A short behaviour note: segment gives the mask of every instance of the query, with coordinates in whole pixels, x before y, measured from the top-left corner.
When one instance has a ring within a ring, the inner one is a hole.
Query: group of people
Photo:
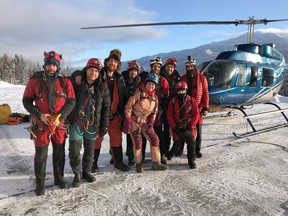
[[[97,172],[99,156],[104,135],[108,133],[110,142],[111,165],[122,171],[129,171],[129,165],[136,165],[136,172],[140,173],[144,172],[143,163],[145,158],[146,142],[150,142],[150,150],[153,170],[164,170],[168,169],[167,162],[175,155],[183,154],[184,143],[187,143],[187,158],[190,169],[196,168],[195,157],[202,158],[201,148],[202,116],[208,114],[209,106],[208,85],[205,77],[201,74],[196,66],[196,61],[189,56],[185,64],[187,73],[181,76],[176,69],[177,60],[173,58],[168,58],[163,66],[161,57],[157,57],[150,60],[151,72],[141,71],[141,65],[135,60],[128,63],[127,70],[120,73],[122,52],[118,49],[113,49],[104,61],[104,67],[100,59],[94,58],[89,59],[85,67],[81,70],[74,71],[69,77],[63,77],[59,75],[62,55],[54,51],[44,52],[44,60],[43,71],[35,72],[30,78],[25,89],[23,97],[23,105],[30,114],[30,126],[29,130],[33,137],[35,147],[34,168],[36,183],[35,195],[45,195],[45,184],[46,164],[49,144],[51,140],[53,150],[52,157],[53,162],[54,184],[58,185],[60,189],[68,188],[68,184],[64,179],[65,153],[65,141],[69,136],[69,160],[74,176],[72,187],[80,187],[82,178],[91,183],[96,180],[92,173]],[[126,154],[128,158],[128,166],[123,162],[122,133],[126,134],[127,141]],[[83,145],[84,150],[82,158],[80,153]],[[174,143],[171,148],[171,136]]]

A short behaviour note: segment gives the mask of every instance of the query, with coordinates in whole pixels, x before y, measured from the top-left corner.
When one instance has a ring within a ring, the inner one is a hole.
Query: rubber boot
[[[123,157],[122,150],[122,146],[118,147],[112,147],[112,153],[114,161],[114,167],[121,170],[122,171],[129,171],[129,167],[123,163]]]
[[[167,165],[165,165],[159,162],[153,162],[152,165],[152,170],[167,170],[168,166],[167,168]]]
[[[96,148],[94,151],[94,158],[91,170],[92,173],[94,173],[98,172],[98,161],[100,153],[100,149],[97,150]]]
[[[72,184],[73,187],[79,187],[81,184],[80,176],[81,172],[81,164],[80,153],[82,146],[82,140],[77,140],[73,141],[69,141],[69,155],[70,165],[75,176],[73,181]]]
[[[146,140],[145,136],[142,135],[142,150],[141,148],[142,154],[142,164],[145,160],[146,152],[147,138]]]
[[[72,184],[73,187],[79,187],[81,185],[81,181],[80,174],[76,174],[74,177]]]
[[[199,158],[203,157],[202,153],[200,152],[201,148],[202,138],[202,124],[197,124],[196,127],[197,131],[196,146],[195,150],[196,154],[196,157]]]
[[[167,163],[167,159],[165,155],[162,155],[161,158],[161,163],[166,165]]]
[[[34,169],[36,180],[36,187],[35,192],[37,196],[44,195],[45,193],[45,181],[46,169],[46,165],[48,150],[48,145],[44,146],[35,146],[34,168]]]
[[[188,164],[190,168],[191,169],[195,169],[197,167],[195,161],[196,156],[195,153],[195,142],[193,137],[191,136],[190,136],[186,139],[187,145],[187,154]]]
[[[182,141],[180,140],[175,140],[172,147],[170,151],[167,152],[167,159],[170,160],[172,159],[176,152],[179,152],[177,151],[181,150],[182,146]]]
[[[91,170],[93,162],[94,152],[95,140],[88,140],[84,139],[84,151],[82,161],[82,179],[84,179],[88,182],[93,182],[96,180],[94,176],[91,174]]]
[[[142,173],[144,171],[142,163],[138,163],[140,164],[136,164],[136,172],[138,173]]]
[[[129,166],[133,166],[135,165],[134,160],[133,146],[132,141],[130,134],[127,134],[126,137],[126,155],[128,158],[128,164]]]
[[[64,179],[64,175],[65,159],[65,143],[61,144],[57,144],[52,142],[53,150],[52,158],[53,162],[54,183],[54,184],[59,186],[60,189],[64,189],[68,188],[68,185]]]

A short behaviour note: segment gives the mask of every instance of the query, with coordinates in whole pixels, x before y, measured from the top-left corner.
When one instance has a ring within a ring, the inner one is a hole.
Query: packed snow
[[[284,127],[264,133],[244,138],[236,139],[232,132],[240,134],[251,130],[248,124],[239,111],[234,111],[233,115],[227,116],[225,112],[219,113],[210,113],[204,118],[203,133],[203,158],[196,160],[197,168],[193,170],[189,169],[186,157],[186,148],[183,155],[168,161],[169,171],[152,171],[149,148],[147,150],[143,173],[138,174],[132,165],[130,172],[122,172],[114,168],[109,162],[109,138],[106,134],[102,147],[99,164],[99,172],[95,175],[96,181],[92,183],[83,182],[79,188],[72,188],[71,184],[74,176],[69,164],[68,153],[68,139],[66,143],[65,179],[71,186],[67,189],[60,189],[54,185],[51,155],[51,147],[49,151],[49,157],[47,163],[46,188],[46,194],[42,196],[36,196],[34,191],[35,185],[35,180],[33,168],[34,146],[26,129],[29,123],[23,123],[16,125],[0,125],[0,215],[111,215],[199,215],[203,216],[216,215],[261,215],[278,216],[288,215],[288,141],[287,136],[288,128]],[[11,107],[12,112],[27,113],[22,104],[22,96],[25,86],[16,86],[0,81],[0,104],[8,103]],[[253,119],[255,128],[261,128],[286,123],[285,119],[279,112],[272,115],[266,115]],[[270,105],[255,105],[253,109],[247,110],[248,114],[276,109]],[[277,95],[273,101],[283,108],[288,106],[288,98]],[[128,163],[125,154],[126,140],[123,134],[123,148],[124,162]]]

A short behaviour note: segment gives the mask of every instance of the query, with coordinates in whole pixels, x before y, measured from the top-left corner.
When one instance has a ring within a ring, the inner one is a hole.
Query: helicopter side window
[[[212,62],[206,67],[205,67],[202,73],[207,78],[208,86],[213,87],[222,88],[226,88],[226,89],[230,88],[233,76],[234,75],[236,70],[236,66],[235,62],[228,60],[217,60]]]
[[[256,66],[251,66],[251,74],[249,86],[252,87],[256,87],[257,85],[258,71],[258,67]]]
[[[263,68],[263,70],[262,75],[263,73],[262,82],[262,87],[271,87],[273,85],[274,79],[274,70],[269,68]]]
[[[244,86],[246,83],[246,70],[247,70],[245,65],[240,65],[238,69],[238,74],[236,82],[236,86]]]

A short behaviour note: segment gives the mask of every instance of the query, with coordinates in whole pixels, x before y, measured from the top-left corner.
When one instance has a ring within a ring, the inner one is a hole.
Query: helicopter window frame
[[[258,66],[253,66],[255,65],[251,66],[251,71],[250,78],[249,87],[255,88],[257,86],[258,74],[259,70]]]
[[[275,75],[274,74],[275,70],[271,68],[269,68],[263,67],[262,70],[262,78],[261,87],[272,87],[275,79]]]
[[[246,74],[247,70],[247,66],[244,64],[240,64],[237,68],[237,77],[235,85],[238,86],[244,86],[246,85],[247,73]]]
[[[231,88],[231,84],[233,80],[234,74],[236,73],[236,69],[237,65],[236,65],[235,61],[227,60],[214,60],[216,61],[211,61],[211,63],[209,64],[203,69],[202,74],[206,77],[208,84],[209,87],[221,88],[225,89],[229,89]]]

